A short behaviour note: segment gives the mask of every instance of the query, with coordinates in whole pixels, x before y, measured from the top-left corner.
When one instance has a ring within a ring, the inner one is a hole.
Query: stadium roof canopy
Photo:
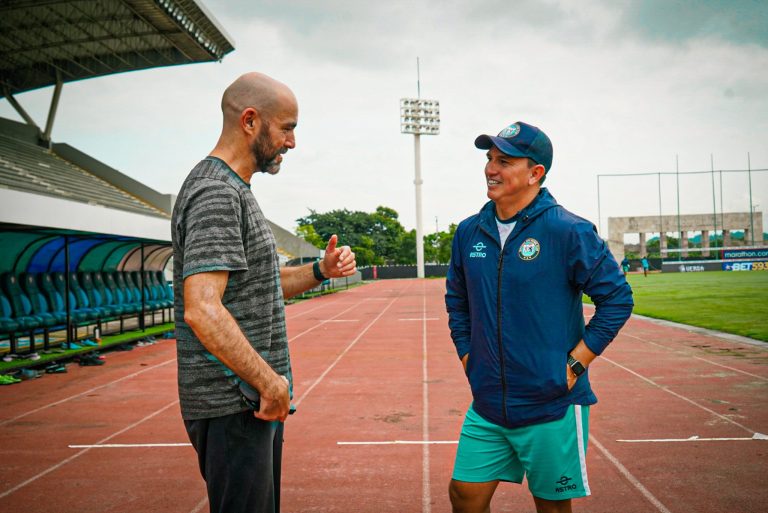
[[[233,40],[198,0],[3,0],[0,4],[0,98],[47,86],[117,73],[179,64],[218,61],[234,49]]]

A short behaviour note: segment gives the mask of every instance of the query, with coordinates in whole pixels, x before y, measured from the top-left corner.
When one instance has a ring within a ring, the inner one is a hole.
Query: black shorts
[[[211,513],[280,513],[280,483],[283,430],[283,424],[279,422],[266,422],[254,417],[252,411],[245,411],[240,413],[219,417],[184,422],[191,442],[197,453],[201,473],[206,482]]]

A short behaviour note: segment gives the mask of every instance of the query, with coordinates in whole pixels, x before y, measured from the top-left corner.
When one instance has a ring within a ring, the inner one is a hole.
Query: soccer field
[[[628,280],[633,290],[635,305],[634,313],[643,315],[726,332],[768,341],[768,272],[724,272],[715,272],[649,274],[648,278],[640,274],[629,274]]]

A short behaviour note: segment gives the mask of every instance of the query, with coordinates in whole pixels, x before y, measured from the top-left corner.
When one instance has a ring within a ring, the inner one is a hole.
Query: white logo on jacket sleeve
[[[473,246],[474,252],[470,252],[469,257],[472,258],[485,258],[487,254],[483,251],[487,246],[482,242],[478,242]]]
[[[535,259],[539,255],[540,251],[540,244],[536,239],[532,238],[527,238],[521,245],[518,252],[521,259],[527,261]]]

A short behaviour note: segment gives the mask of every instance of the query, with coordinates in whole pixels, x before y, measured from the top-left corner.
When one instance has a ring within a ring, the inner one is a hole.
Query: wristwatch
[[[567,360],[567,364],[571,369],[576,377],[581,376],[587,369],[577,360],[573,356],[569,354]]]

